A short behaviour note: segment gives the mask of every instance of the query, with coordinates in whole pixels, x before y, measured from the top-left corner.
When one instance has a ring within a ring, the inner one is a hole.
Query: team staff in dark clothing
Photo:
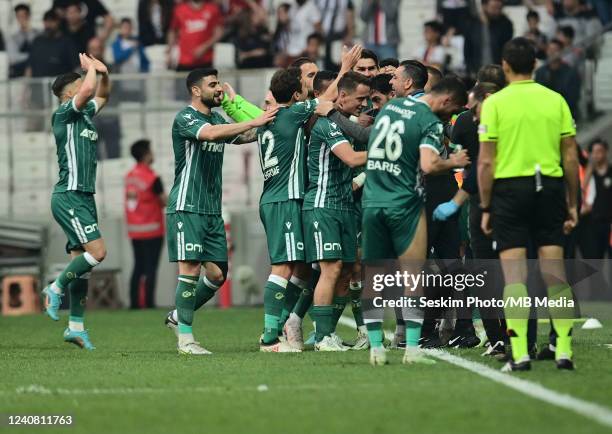
[[[547,89],[531,80],[536,61],[535,48],[526,38],[515,38],[504,46],[502,64],[509,86],[487,99],[482,108],[479,129],[480,149],[478,167],[478,174],[482,216],[481,226],[485,234],[492,234],[499,252],[505,281],[504,299],[515,303],[528,297],[527,286],[527,247],[531,241],[537,247],[542,276],[547,286],[548,299],[556,304],[548,309],[555,329],[558,334],[555,357],[558,369],[573,369],[571,333],[574,316],[572,288],[567,283],[563,262],[565,234],[573,230],[577,222],[578,163],[575,138],[576,130],[568,105],[560,94]],[[504,309],[514,359],[504,366],[503,371],[527,370],[531,369],[527,338],[527,323],[530,308],[526,305],[510,303]]]

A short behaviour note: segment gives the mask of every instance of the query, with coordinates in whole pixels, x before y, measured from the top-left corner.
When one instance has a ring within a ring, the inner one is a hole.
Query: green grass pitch
[[[98,350],[88,353],[61,341],[67,313],[58,324],[41,315],[10,318],[0,316],[0,414],[71,414],[74,418],[74,426],[34,428],[0,427],[0,432],[15,433],[230,433],[315,433],[319,434],[438,433],[606,433],[612,430],[590,419],[529,397],[459,367],[440,361],[434,366],[402,366],[400,351],[390,352],[390,365],[376,369],[368,365],[368,352],[351,351],[344,353],[260,354],[257,341],[262,324],[262,309],[205,309],[196,315],[194,335],[215,355],[201,358],[179,356],[175,349],[175,336],[162,325],[166,310],[130,312],[124,311],[88,313],[85,323]],[[612,321],[604,321],[604,329],[575,331],[576,372],[558,372],[552,362],[536,362],[532,372],[514,375],[537,382],[550,389],[612,408],[612,350],[604,344],[612,344]],[[482,360],[481,349],[450,351],[466,358],[500,368],[499,362]],[[354,339],[354,331],[339,325],[338,333],[347,339]],[[544,340],[547,326],[540,326],[540,339]]]

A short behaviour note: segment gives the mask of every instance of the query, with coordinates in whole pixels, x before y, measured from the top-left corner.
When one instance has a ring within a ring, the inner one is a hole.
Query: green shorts
[[[342,260],[342,262],[350,263],[356,261],[357,239],[354,210],[344,211],[332,210],[324,208],[317,208],[303,211],[303,220],[304,236],[306,251],[306,262],[310,263],[325,260]]]
[[[66,253],[77,250],[83,250],[82,246],[87,243],[101,238],[98,223],[97,210],[93,194],[76,191],[52,193],[51,204],[51,209],[53,217],[63,230],[68,240],[66,247]]]
[[[271,264],[278,264],[299,261],[304,261],[305,257],[302,227],[302,203],[298,200],[288,200],[288,201],[269,203],[260,205],[260,217],[264,227],[266,234],[268,248]]]
[[[422,204],[411,209],[401,208],[363,208],[362,255],[362,260],[395,259],[402,255],[408,248],[414,239],[422,208]]]
[[[170,262],[186,261],[203,262],[228,262],[227,242],[224,221],[220,215],[212,215],[183,212],[167,214],[167,222],[166,226],[168,253]]]

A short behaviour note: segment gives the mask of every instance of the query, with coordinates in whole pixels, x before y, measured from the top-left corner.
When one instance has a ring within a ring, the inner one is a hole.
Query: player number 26
[[[402,147],[401,134],[403,134],[405,130],[404,121],[398,120],[392,123],[389,116],[383,116],[376,122],[375,129],[378,133],[369,150],[368,157],[374,159],[386,159],[389,161],[395,161],[402,155]],[[384,140],[384,148],[382,147]]]

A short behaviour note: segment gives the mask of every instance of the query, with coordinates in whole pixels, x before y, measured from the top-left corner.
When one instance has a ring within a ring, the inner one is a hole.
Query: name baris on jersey
[[[401,173],[401,168],[398,164],[392,163],[386,161],[372,160],[367,160],[367,170],[377,170],[384,171],[390,173],[395,176],[399,176]]]

